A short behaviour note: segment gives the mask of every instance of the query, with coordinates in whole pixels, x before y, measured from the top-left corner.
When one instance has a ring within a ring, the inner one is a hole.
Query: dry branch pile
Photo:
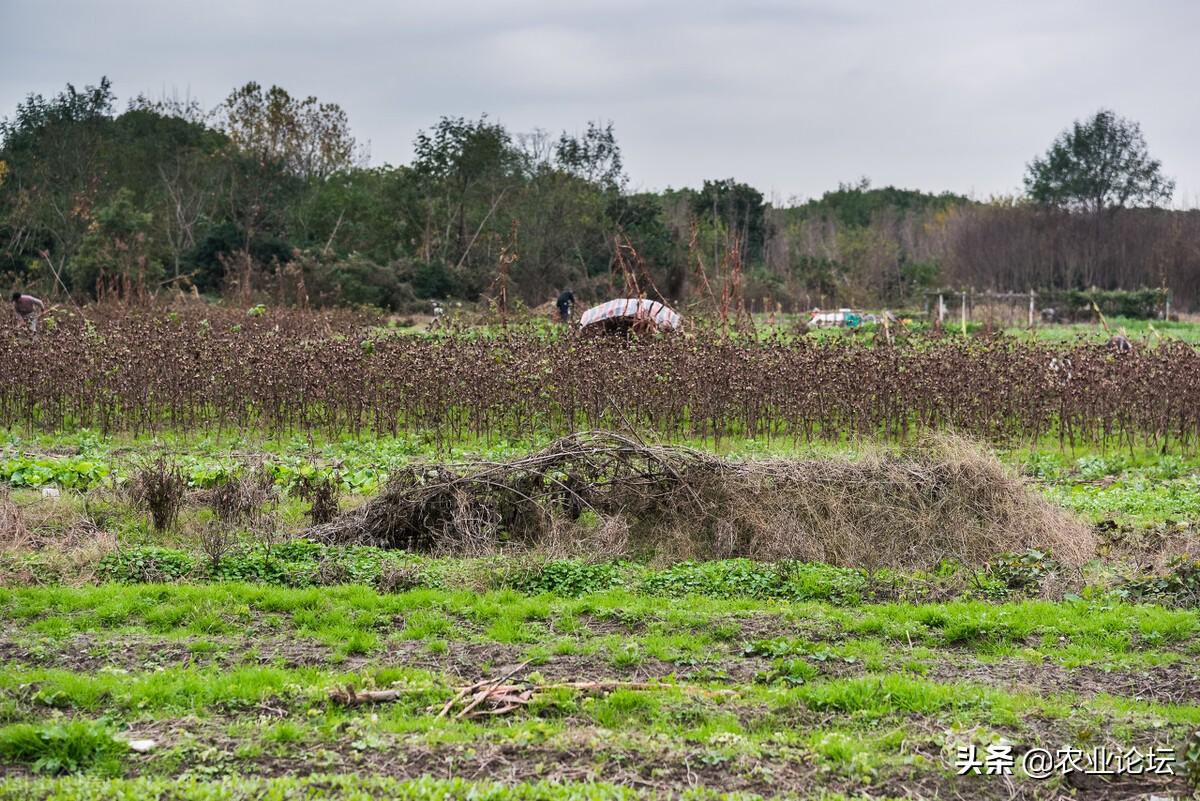
[[[1076,565],[1093,555],[1096,541],[1088,528],[1044,500],[1021,478],[986,451],[966,440],[943,434],[927,436],[900,453],[881,453],[854,459],[732,461],[686,447],[650,445],[616,433],[590,432],[564,437],[539,452],[506,462],[480,461],[454,465],[414,464],[397,474],[377,498],[325,525],[311,527],[306,536],[334,544],[363,544],[445,554],[480,555],[518,547],[556,553],[666,559],[748,557],[760,559],[797,559],[860,567],[928,568],[947,558],[971,565],[981,564],[998,553],[1035,548],[1051,551],[1060,561]]]
[[[451,717],[456,720],[506,714],[529,706],[540,693],[556,690],[567,690],[587,695],[601,695],[621,689],[640,690],[651,690],[669,687],[686,692],[705,695],[732,695],[732,690],[711,689],[689,685],[671,685],[660,682],[639,682],[608,680],[574,681],[549,684],[536,684],[512,678],[530,663],[524,662],[501,675],[458,688],[454,696],[439,708],[437,718]],[[356,706],[397,701],[411,690],[399,689],[369,690],[356,691],[351,685],[330,691],[330,700],[345,706]]]

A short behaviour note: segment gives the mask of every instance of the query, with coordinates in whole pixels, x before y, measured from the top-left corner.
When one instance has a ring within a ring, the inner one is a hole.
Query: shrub
[[[142,464],[135,472],[130,492],[133,502],[149,511],[155,530],[166,531],[174,526],[187,489],[187,483],[179,465],[165,456],[160,455],[153,460]]]
[[[321,525],[329,523],[335,519],[339,512],[340,481],[336,472],[331,475],[321,475],[315,472],[303,472],[297,475],[290,491],[293,495],[310,503],[308,514],[313,525]]]
[[[267,472],[260,469],[253,469],[241,475],[227,475],[224,480],[216,484],[204,494],[205,500],[213,511],[218,520],[227,525],[231,525],[241,522],[253,525],[259,523],[266,506],[277,497],[272,478]]]
[[[210,572],[215,575],[219,574],[223,559],[233,548],[236,543],[236,539],[234,533],[230,527],[218,520],[212,520],[201,530],[200,537],[201,547],[208,559]]]
[[[1093,304],[1097,306],[1103,315],[1145,319],[1155,319],[1164,307],[1168,294],[1167,290],[1158,288],[1130,290],[1100,290],[1095,288],[1087,290],[1069,290],[1061,292],[1043,292],[1038,294],[1038,300],[1042,307],[1053,307],[1070,319],[1089,319],[1094,315]]]

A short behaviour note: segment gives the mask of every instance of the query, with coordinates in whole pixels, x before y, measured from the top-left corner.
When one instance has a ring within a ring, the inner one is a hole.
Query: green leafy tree
[[[14,116],[0,123],[0,157],[7,165],[5,185],[0,196],[0,243],[8,268],[22,270],[45,259],[61,275],[78,249],[91,224],[94,207],[101,198],[106,180],[105,157],[112,124],[115,98],[108,78],[102,78],[99,84],[78,90],[69,83],[64,91],[49,99],[34,93],[18,106]]]
[[[357,143],[351,134],[347,115],[338,104],[323,102],[312,96],[298,99],[277,85],[267,89],[252,81],[232,92],[214,114],[235,149],[223,216],[234,223],[245,237],[244,252],[252,253],[252,244],[266,240],[304,243],[321,224],[309,216],[323,214],[323,204],[313,198],[323,192],[325,181],[354,168],[360,159]]]
[[[294,98],[284,88],[273,86],[266,90],[256,82],[250,82],[231,93],[218,111],[221,126],[237,147],[263,160],[278,162],[290,173],[305,179],[321,179],[354,165],[357,155],[357,143],[350,133],[347,115],[337,103],[321,103],[316,97]]]
[[[100,288],[109,288],[120,291],[127,287],[142,287],[153,290],[162,276],[162,264],[155,254],[147,234],[151,229],[152,215],[138,210],[133,201],[133,193],[126,189],[120,189],[110,201],[96,210],[94,220],[83,240],[77,256],[71,263],[69,273],[73,286],[93,294]]]
[[[385,166],[377,168],[357,168],[338,173],[310,187],[289,210],[288,227],[292,240],[302,249],[318,249],[324,257],[331,253],[346,256],[357,252],[381,264],[413,254],[420,240],[422,211],[419,185],[411,168]]]
[[[611,122],[603,126],[595,122],[589,122],[585,133],[579,137],[562,132],[555,149],[556,160],[561,169],[586,181],[612,191],[619,190],[625,183],[621,153]]]
[[[509,192],[497,213],[502,219],[497,223],[511,231],[513,222],[518,223],[520,262],[511,275],[510,289],[531,302],[540,303],[555,296],[563,288],[572,287],[586,295],[587,277],[607,273],[611,251],[611,235],[615,229],[605,211],[610,198],[619,196],[620,156],[612,129],[590,124],[588,133],[579,138],[564,133],[556,140],[541,130],[516,136],[520,168],[519,185]]]
[[[221,290],[226,278],[226,264],[240,254],[247,254],[253,262],[265,268],[270,268],[289,262],[294,250],[288,242],[267,232],[248,232],[231,220],[223,220],[208,227],[192,249],[186,255],[186,262],[193,283],[202,291],[215,292]]]
[[[179,276],[188,253],[194,249],[205,227],[217,217],[230,174],[231,166],[228,137],[207,125],[208,116],[196,103],[167,99],[155,101],[139,96],[130,105],[129,109],[115,119],[113,127],[115,142],[112,173],[120,176],[123,186],[133,191],[136,205],[153,214],[153,228],[148,234],[167,254],[172,276]]]
[[[1039,204],[1096,213],[1131,206],[1156,206],[1169,200],[1174,192],[1174,182],[1162,175],[1160,162],[1150,157],[1139,125],[1108,110],[1101,110],[1086,121],[1078,121],[1058,136],[1044,156],[1035,159],[1028,165],[1025,182],[1028,197]]]
[[[419,256],[426,261],[439,260],[458,265],[465,263],[474,245],[491,224],[491,233],[499,233],[502,229],[496,226],[496,212],[505,195],[520,184],[520,158],[506,129],[500,124],[490,122],[484,114],[477,122],[460,118],[443,117],[431,131],[420,131],[414,143],[415,158],[413,167],[422,184],[425,200],[426,222]]]
[[[929,210],[942,210],[970,202],[967,198],[947,192],[935,194],[892,187],[872,188],[870,180],[864,177],[853,183],[840,183],[838,189],[825,192],[820,199],[810,201],[795,208],[796,216],[807,218],[830,218],[845,226],[864,227],[869,226],[877,215],[883,212],[898,213],[919,212]]]
[[[670,299],[681,299],[686,280],[687,257],[683,243],[677,242],[666,223],[661,196],[653,193],[623,193],[612,197],[608,205],[607,213],[614,227],[625,235],[636,249],[660,290]]]
[[[766,237],[765,206],[762,193],[748,185],[731,179],[706,180],[702,188],[692,199],[692,212],[702,225],[711,226],[713,237],[737,235],[743,249],[743,260],[748,261],[760,258]]]

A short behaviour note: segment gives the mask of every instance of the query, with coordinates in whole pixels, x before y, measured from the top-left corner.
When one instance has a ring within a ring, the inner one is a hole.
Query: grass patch
[[[129,750],[127,744],[115,738],[105,725],[90,720],[69,720],[32,724],[17,724],[0,727],[0,760],[26,764],[35,772],[54,775],[76,773],[89,770],[108,775],[120,773],[123,755]]]
[[[173,801],[262,801],[266,799],[335,799],[339,801],[374,801],[385,798],[395,801],[539,801],[633,801],[646,796],[633,789],[606,783],[558,781],[518,782],[514,784],[428,777],[404,780],[392,778],[354,775],[319,775],[305,778],[284,777],[268,779],[240,777],[220,782],[170,780],[150,778],[115,780],[71,778],[51,782],[43,780],[0,779],[0,801],[126,801],[130,799],[169,798]],[[687,794],[690,801],[741,801],[760,797],[752,794],[728,793],[699,788]],[[843,801],[844,795],[822,793],[821,801]]]

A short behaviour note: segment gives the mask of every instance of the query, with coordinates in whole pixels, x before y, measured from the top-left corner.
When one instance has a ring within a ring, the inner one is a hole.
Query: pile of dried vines
[[[521,548],[553,553],[680,559],[748,556],[763,559],[800,559],[855,566],[928,567],[947,557],[978,565],[998,553],[1036,547],[1053,551],[1060,560],[1077,563],[1089,558],[1095,545],[1090,529],[1051,505],[986,451],[960,438],[934,434],[901,454],[883,453],[858,459],[735,461],[686,447],[645,444],[632,436],[600,431],[571,434],[532,454],[505,462],[479,461],[460,464],[413,464],[398,472],[378,496],[327,524],[310,528],[305,535],[319,541],[461,555],[480,555]]]

